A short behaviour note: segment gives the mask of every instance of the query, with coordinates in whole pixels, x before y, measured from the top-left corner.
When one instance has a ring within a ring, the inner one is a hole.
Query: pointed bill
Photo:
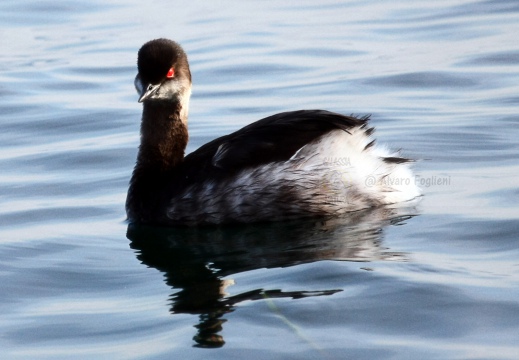
[[[161,84],[155,84],[157,85],[150,84],[146,87],[143,87],[141,93],[140,92],[140,97],[138,101],[140,103],[144,102],[146,100],[155,94],[159,88]]]

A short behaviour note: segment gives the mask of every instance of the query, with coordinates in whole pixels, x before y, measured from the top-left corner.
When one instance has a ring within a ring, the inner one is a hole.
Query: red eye
[[[173,78],[175,74],[174,68],[170,68],[166,76],[168,78]]]

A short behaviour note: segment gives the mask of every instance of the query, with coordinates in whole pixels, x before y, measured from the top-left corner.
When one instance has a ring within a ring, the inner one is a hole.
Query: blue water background
[[[0,353],[2,359],[36,358],[149,359],[518,359],[519,355],[519,125],[519,3],[514,0],[482,1],[250,1],[244,2],[162,1],[42,1],[20,0],[0,3]],[[133,84],[137,49],[147,40],[164,36],[181,42],[189,56],[194,83],[190,115],[190,152],[209,140],[276,112],[306,108],[322,108],[348,114],[371,114],[378,141],[419,160],[414,168],[425,195],[416,209],[378,211],[326,224],[288,224],[191,232],[128,228],[123,210],[127,186],[137,152],[140,110]]]

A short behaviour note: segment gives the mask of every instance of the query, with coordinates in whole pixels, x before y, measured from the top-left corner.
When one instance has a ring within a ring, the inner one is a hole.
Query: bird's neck
[[[183,161],[184,155],[188,140],[188,130],[187,126],[188,108],[187,100],[174,103],[150,102],[144,103],[141,127],[141,142],[137,159],[136,172],[142,171],[149,172],[167,172],[173,169]]]
[[[126,202],[127,217],[133,221],[145,222],[152,222],[162,215],[161,208],[164,204],[160,194],[166,187],[166,183],[174,174],[176,169],[183,161],[185,149],[188,141],[187,118],[187,109],[183,109],[183,102],[173,103],[144,103],[141,127],[141,142],[134,171],[131,179]]]

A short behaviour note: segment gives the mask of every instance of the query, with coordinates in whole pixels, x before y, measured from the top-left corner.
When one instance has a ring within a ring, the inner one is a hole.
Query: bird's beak
[[[161,84],[155,84],[157,85],[149,84],[145,87],[142,87],[140,95],[138,102],[141,103],[143,102],[155,94],[159,88]]]

